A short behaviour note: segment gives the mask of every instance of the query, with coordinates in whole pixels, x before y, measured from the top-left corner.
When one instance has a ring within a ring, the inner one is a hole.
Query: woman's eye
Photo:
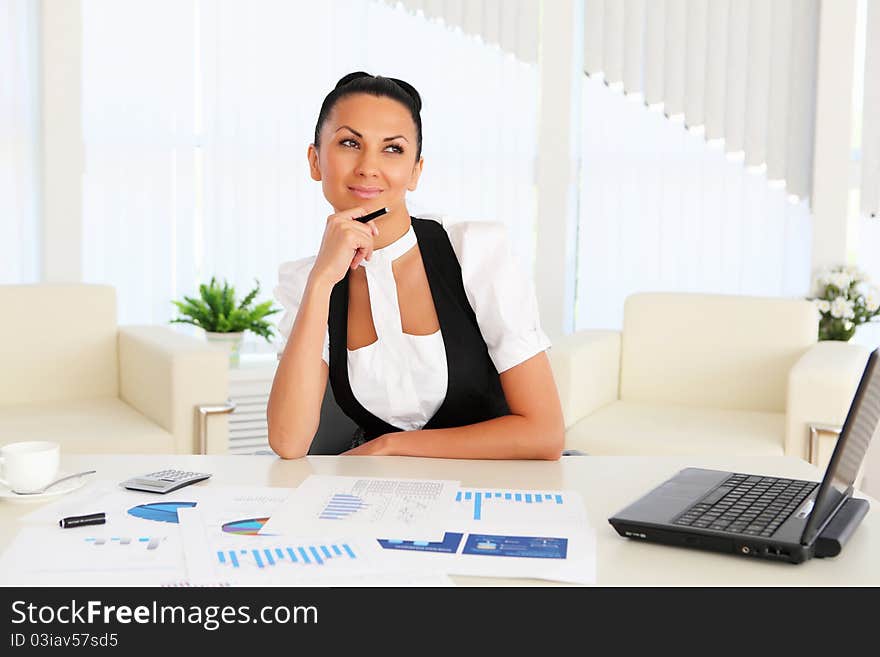
[[[350,138],[346,138],[339,141],[339,144],[347,148],[359,148],[359,143],[355,140]],[[391,144],[393,145],[386,146],[384,150],[396,153],[404,153],[403,148],[395,144]]]

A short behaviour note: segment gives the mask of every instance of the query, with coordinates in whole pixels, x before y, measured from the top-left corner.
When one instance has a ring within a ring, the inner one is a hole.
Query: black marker
[[[371,220],[383,215],[389,212],[388,208],[380,208],[380,209],[370,213],[361,217],[355,217],[356,220],[362,223],[366,223]]]
[[[104,512],[80,516],[74,516],[63,518],[59,521],[59,526],[63,528],[67,528],[79,526],[104,524],[106,521],[106,517]]]

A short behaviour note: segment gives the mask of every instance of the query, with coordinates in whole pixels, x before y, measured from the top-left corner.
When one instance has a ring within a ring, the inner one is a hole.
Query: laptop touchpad
[[[666,522],[699,500],[716,486],[730,476],[729,472],[716,471],[693,468],[687,468],[654,489],[619,513],[616,518],[638,521]]]

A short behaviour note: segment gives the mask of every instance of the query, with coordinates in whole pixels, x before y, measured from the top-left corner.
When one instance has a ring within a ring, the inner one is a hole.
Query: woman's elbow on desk
[[[564,426],[559,426],[549,430],[544,435],[543,443],[541,454],[538,458],[545,460],[556,461],[560,459],[562,455],[564,447]]]
[[[533,427],[529,433],[533,440],[537,436],[538,445],[533,445],[532,449],[535,453],[531,458],[538,460],[544,460],[555,461],[560,459],[564,450],[565,436],[565,427],[560,413],[558,417],[547,417],[533,420]]]
[[[269,431],[269,444],[273,451],[282,459],[297,459],[306,456],[312,439],[304,440],[295,438],[278,429],[273,430],[270,424]]]

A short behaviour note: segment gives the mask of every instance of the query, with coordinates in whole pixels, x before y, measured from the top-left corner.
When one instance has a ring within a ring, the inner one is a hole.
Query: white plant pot
[[[240,362],[240,351],[244,332],[228,333],[206,332],[205,333],[207,341],[213,345],[223,348],[229,353],[229,362],[231,366],[237,367]]]

